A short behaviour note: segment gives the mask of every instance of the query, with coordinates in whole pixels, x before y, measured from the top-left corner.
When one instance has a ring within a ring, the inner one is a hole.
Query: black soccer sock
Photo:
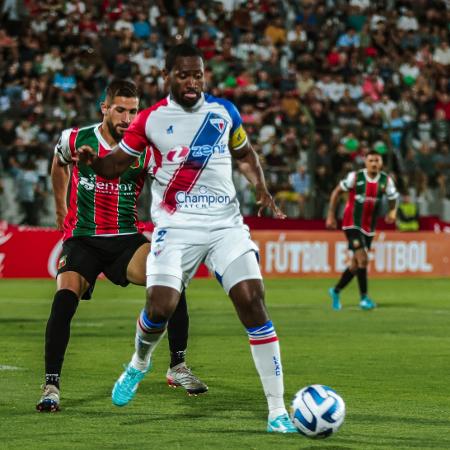
[[[334,288],[335,292],[339,293],[340,291],[348,285],[355,275],[356,274],[349,269],[351,268],[347,268],[343,273],[339,281]]]
[[[360,293],[361,298],[367,295],[368,286],[367,268],[358,268],[357,271],[357,275]]]
[[[180,297],[177,307],[174,312],[168,323],[168,334],[170,354],[171,358],[170,367],[173,367],[185,361],[186,350],[187,346],[188,337],[189,319],[185,294],[184,289]]]
[[[70,326],[72,318],[76,311],[79,301],[77,295],[72,291],[68,289],[57,290],[54,298],[49,319],[47,323],[45,338],[45,360],[46,384],[51,384],[56,385],[59,389],[59,381],[65,353],[70,337]]]

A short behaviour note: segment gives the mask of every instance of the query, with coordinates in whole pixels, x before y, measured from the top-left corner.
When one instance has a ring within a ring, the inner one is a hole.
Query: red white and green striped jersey
[[[152,153],[149,146],[139,157],[120,177],[110,180],[100,177],[89,167],[81,163],[74,165],[71,178],[70,195],[67,215],[64,224],[64,240],[74,236],[106,236],[139,233],[138,224],[136,202],[144,184],[146,176],[151,171],[152,161]],[[64,130],[55,148],[55,154],[62,164],[70,164],[72,156],[76,154],[76,149],[83,145],[88,145],[94,149],[101,158],[111,152],[111,148],[100,133],[100,123],[83,128],[73,128]]]
[[[387,196],[388,200],[393,200],[397,198],[398,194],[393,179],[383,172],[380,172],[375,178],[371,179],[365,169],[354,172],[350,172],[346,178],[340,182],[340,186],[343,191],[349,192],[348,200],[345,208],[342,226],[342,229],[357,229],[370,236],[375,234],[375,226],[377,216],[383,195]]]

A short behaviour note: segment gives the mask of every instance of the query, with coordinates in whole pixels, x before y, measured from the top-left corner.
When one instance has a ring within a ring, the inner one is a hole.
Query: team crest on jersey
[[[168,161],[176,163],[179,163],[183,161],[189,153],[189,147],[185,146],[176,146],[176,147],[172,149],[168,152],[166,157]]]
[[[62,255],[64,256],[61,256],[58,262],[58,270],[62,269],[66,264],[67,256],[67,255]]]
[[[225,127],[226,127],[227,122],[222,118],[212,118],[211,120],[210,118],[210,123],[221,133],[223,132]]]

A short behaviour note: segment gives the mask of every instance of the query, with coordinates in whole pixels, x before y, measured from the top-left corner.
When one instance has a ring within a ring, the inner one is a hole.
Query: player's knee
[[[265,311],[264,296],[264,291],[262,285],[262,283],[258,282],[246,281],[239,283],[230,290],[230,295],[239,310],[246,313],[246,315],[255,315]]]
[[[70,320],[75,313],[78,305],[79,300],[78,296],[74,291],[67,289],[59,289],[55,294],[52,306],[51,315],[53,317],[58,317],[65,318]]]

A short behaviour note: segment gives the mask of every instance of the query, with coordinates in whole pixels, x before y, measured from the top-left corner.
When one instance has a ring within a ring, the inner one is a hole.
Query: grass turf
[[[110,392],[115,380],[132,354],[135,319],[143,304],[144,288],[132,286],[123,289],[106,282],[98,282],[93,301],[82,302],[73,322],[71,338],[62,377],[62,411],[56,414],[39,414],[34,409],[43,379],[43,337],[55,283],[41,280],[0,280],[0,374],[3,390],[0,401],[0,448],[5,449],[133,449],[137,448],[200,449],[397,449],[450,449],[450,399],[447,382],[450,371],[450,280],[375,280],[370,282],[371,293],[381,307],[371,312],[359,311],[355,283],[342,293],[344,309],[338,313],[332,310],[326,292],[331,280],[266,280],[267,303],[281,342],[287,404],[296,391],[307,384],[320,383],[334,387],[346,401],[347,417],[341,430],[328,440],[314,441],[298,435],[273,435],[266,433],[266,403],[252,361],[245,333],[237,319],[230,302],[213,280],[195,280],[187,291],[191,322],[188,362],[196,373],[208,383],[211,392],[200,397],[189,397],[180,389],[172,391],[164,384],[169,355],[166,339],[154,356],[154,370],[142,383],[134,400],[126,407],[118,408],[111,405]]]

